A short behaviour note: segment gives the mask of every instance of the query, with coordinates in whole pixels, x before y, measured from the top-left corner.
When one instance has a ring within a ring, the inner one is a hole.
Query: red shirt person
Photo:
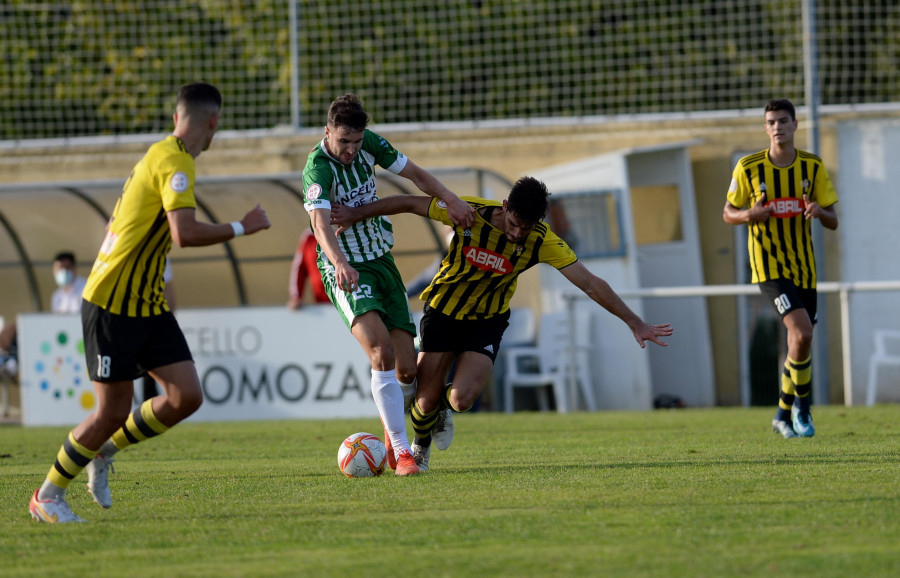
[[[289,309],[296,309],[302,306],[302,299],[308,279],[312,292],[314,303],[328,303],[329,299],[325,290],[317,264],[317,241],[310,230],[306,230],[299,239],[294,258],[292,262],[289,289],[290,298],[288,304]]]

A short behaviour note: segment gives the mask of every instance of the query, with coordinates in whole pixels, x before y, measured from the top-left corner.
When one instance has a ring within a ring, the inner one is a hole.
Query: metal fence
[[[850,300],[850,295],[854,293],[871,292],[900,292],[900,280],[893,281],[839,282],[821,282],[817,284],[817,292],[827,294],[837,294],[840,299],[840,318],[842,373],[844,404],[849,407],[860,402],[854,392],[854,382],[862,381],[862,377],[853,373],[855,351],[851,337],[853,319]],[[743,284],[682,287],[665,287],[617,290],[618,295],[624,299],[740,296],[759,295],[759,288],[755,285]],[[750,404],[749,354],[750,348],[747,328],[748,320],[739,320],[738,325],[739,373],[742,404],[746,406]],[[585,295],[579,293],[562,295],[566,302],[570,323],[574,326],[575,305],[576,301],[588,299]],[[572,381],[577,372],[573,370],[576,362],[573,354],[568,359],[568,392],[571,397],[570,406],[574,406],[574,395],[577,385]],[[819,399],[828,399],[827,392],[815,392]],[[575,352],[574,344],[570,344],[569,351]],[[814,359],[814,363],[824,361]]]
[[[169,129],[175,93],[181,84],[200,79],[218,84],[226,97],[223,131],[300,131],[321,125],[331,100],[348,91],[359,93],[377,125],[415,123],[438,127],[472,123],[519,125],[541,119],[611,122],[685,115],[734,114],[757,109],[772,96],[788,96],[804,109],[820,103],[827,110],[858,107],[897,108],[900,101],[900,7],[896,2],[817,0],[557,0],[551,1],[453,0],[438,3],[409,0],[328,1],[298,0],[155,0],[75,2],[13,1],[0,5],[0,141],[8,148],[36,139],[158,134]]]

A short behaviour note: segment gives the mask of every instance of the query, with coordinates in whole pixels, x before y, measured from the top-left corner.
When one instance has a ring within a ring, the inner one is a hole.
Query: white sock
[[[417,381],[415,378],[413,382],[408,384],[398,380],[399,385],[400,385],[404,400],[404,410],[407,414],[415,397],[417,389]]]
[[[64,497],[66,493],[66,489],[53,484],[49,479],[45,479],[38,493],[38,499],[46,501],[46,500],[60,497]]]
[[[397,379],[395,370],[383,371],[372,370],[371,388],[376,405],[396,455],[405,450],[409,450],[410,448],[406,433],[403,399],[403,393]]]
[[[105,457],[110,457],[116,454],[119,450],[111,440],[107,440],[101,447],[98,453],[103,455]]]

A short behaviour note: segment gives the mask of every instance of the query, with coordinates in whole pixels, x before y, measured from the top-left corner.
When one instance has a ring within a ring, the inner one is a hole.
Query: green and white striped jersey
[[[349,206],[359,206],[373,202],[378,199],[376,191],[375,164],[395,174],[400,173],[407,164],[407,157],[395,149],[386,139],[367,129],[359,152],[348,167],[335,159],[326,151],[324,139],[313,148],[308,157],[303,173],[304,206],[307,212],[324,209],[330,210],[332,204],[341,204]],[[358,222],[337,238],[340,247],[350,264],[370,261],[390,251],[394,242],[392,223],[385,215]],[[320,258],[327,258],[320,250]]]

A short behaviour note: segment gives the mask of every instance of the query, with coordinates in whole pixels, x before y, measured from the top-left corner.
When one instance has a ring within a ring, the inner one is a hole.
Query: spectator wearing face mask
[[[87,279],[77,274],[75,254],[65,251],[56,255],[53,264],[54,278],[58,287],[52,295],[51,302],[51,311],[55,313],[81,313],[82,293]]]

